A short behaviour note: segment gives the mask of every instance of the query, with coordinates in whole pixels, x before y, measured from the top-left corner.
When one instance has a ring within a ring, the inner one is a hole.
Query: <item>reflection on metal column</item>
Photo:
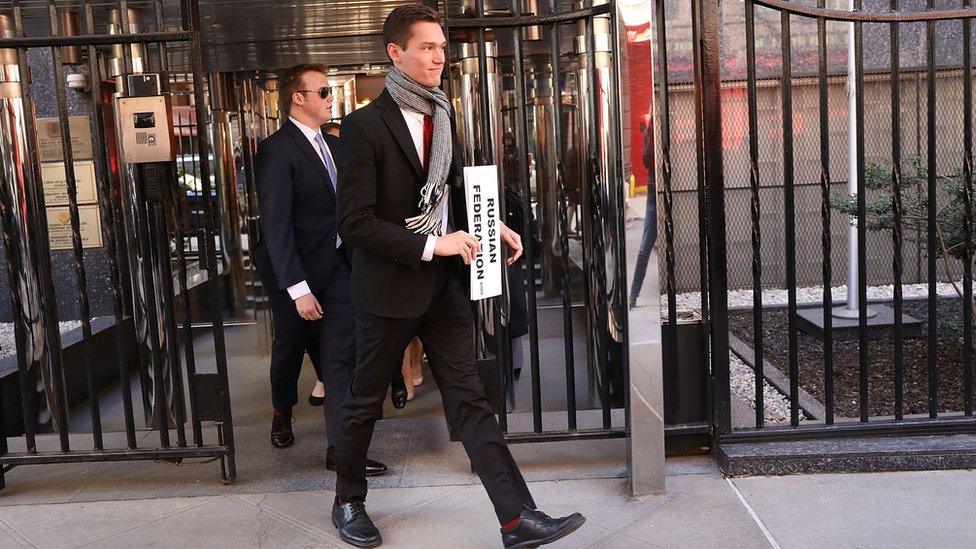
[[[245,277],[242,244],[242,229],[240,199],[238,185],[238,174],[235,164],[235,143],[232,118],[237,116],[237,107],[234,103],[232,93],[234,88],[233,75],[229,73],[217,73],[210,76],[213,125],[212,130],[215,170],[215,181],[218,191],[221,214],[221,250],[228,265],[227,290],[227,302],[228,311],[232,318],[242,320],[247,316],[245,293]]]
[[[502,157],[501,82],[497,66],[497,50],[495,41],[486,41],[485,46],[486,66],[486,81],[483,88],[479,68],[478,47],[476,43],[462,42],[458,44],[458,53],[451,69],[452,87],[454,94],[452,101],[456,116],[459,136],[466,166],[484,163],[487,158],[493,158],[499,169],[499,182],[502,182],[501,163]],[[485,336],[493,337],[495,333],[494,310],[490,301],[478,301],[479,312],[477,323],[481,329],[476,332],[476,345],[478,357],[482,358],[490,355]],[[501,317],[498,322],[507,326],[508,310],[508,294],[504,268],[503,271],[503,295],[499,298]],[[483,112],[481,89],[487,89],[488,113]],[[504,194],[500,188],[499,195],[504,206]],[[488,132],[484,132],[484,123],[488,123]],[[491,137],[490,142],[486,142],[486,133]]]
[[[589,175],[582,189],[583,216],[581,220],[585,240],[584,257],[590,324],[598,329],[591,330],[595,372],[599,378],[599,384],[605,392],[603,399],[623,393],[622,380],[621,348],[624,307],[624,287],[617,283],[616,270],[620,260],[618,247],[613,244],[624,238],[619,229],[618,218],[621,201],[617,195],[622,192],[613,152],[613,132],[618,131],[614,124],[613,101],[616,92],[612,68],[611,16],[601,15],[579,23],[575,46],[578,57],[578,74],[577,81],[581,118],[581,150],[587,150],[585,173]],[[593,4],[607,4],[606,0],[596,0]],[[580,0],[578,8],[584,7]],[[592,43],[593,52],[588,52]]]
[[[32,193],[35,188],[27,139],[26,110],[22,93],[22,81],[16,49],[0,49],[0,179],[0,208],[2,212],[7,271],[10,286],[18,354],[18,362],[21,392],[25,397],[23,404],[24,424],[31,443],[35,426],[38,422],[36,401],[29,398],[37,394],[33,384],[37,371],[41,373],[47,397],[47,404],[56,428],[60,431],[63,426],[59,425],[63,404],[53,389],[54,379],[59,374],[51,367],[45,342],[47,327],[38,274],[37,253],[31,223],[38,221]],[[0,37],[9,38],[15,35],[9,15],[0,14]]]
[[[172,368],[180,366],[173,360],[178,354],[171,293],[166,290],[172,286],[172,271],[169,258],[155,253],[156,246],[151,246],[147,207],[139,198],[138,178],[133,164],[120,163],[120,178],[124,229],[128,246],[129,272],[132,290],[133,323],[139,352],[143,402],[146,424],[155,428],[164,428],[183,422],[183,388],[175,386]],[[143,74],[149,66],[144,44],[113,45],[108,61],[109,77],[116,79],[115,114],[118,156],[122,160],[120,116],[117,107],[117,99],[130,95],[126,81],[128,75]],[[110,12],[109,34],[136,34],[146,31],[141,11],[128,7],[125,11],[114,9]],[[157,238],[169,238],[164,234],[152,234]],[[161,407],[159,399],[166,401]]]
[[[500,120],[501,106],[501,86],[496,64],[496,42],[490,41],[485,43],[485,51],[487,59],[487,77],[488,101],[491,108],[489,113],[482,113],[478,64],[478,48],[476,43],[464,43],[458,44],[460,50],[451,71],[451,78],[455,79],[453,101],[465,162],[469,165],[477,164],[487,157],[485,149],[490,148],[495,159],[499,160],[503,157]],[[486,120],[490,126],[491,143],[485,143],[484,133],[481,126]]]
[[[554,296],[558,294],[561,281],[560,262],[556,256],[560,248],[558,240],[560,234],[557,225],[560,218],[557,181],[558,148],[553,136],[555,123],[553,98],[554,82],[550,58],[546,55],[536,55],[527,66],[528,106],[531,112],[529,139],[534,141],[532,148],[535,162],[534,179],[542,246],[539,253],[541,266],[542,286],[545,295]]]

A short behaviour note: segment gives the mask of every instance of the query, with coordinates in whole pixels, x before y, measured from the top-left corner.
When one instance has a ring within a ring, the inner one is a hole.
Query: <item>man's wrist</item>
[[[307,283],[304,279],[303,281],[288,287],[287,291],[289,295],[293,301],[298,299],[306,295],[312,293]]]
[[[432,235],[428,235],[422,255],[421,259],[424,261],[432,261],[434,254],[436,243],[438,237]]]

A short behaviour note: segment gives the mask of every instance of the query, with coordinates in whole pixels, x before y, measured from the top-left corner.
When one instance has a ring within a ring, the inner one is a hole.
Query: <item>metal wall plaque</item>
[[[41,118],[36,120],[37,143],[42,162],[48,162],[63,161],[63,156],[59,118]],[[93,159],[92,141],[89,116],[69,116],[69,130],[71,135],[73,160],[89,160]]]
[[[45,206],[64,206],[69,205],[64,162],[41,163],[41,174],[44,188]],[[92,204],[97,202],[97,185],[94,162],[89,160],[74,162],[74,170],[78,204]]]
[[[56,207],[47,209],[48,231],[51,250],[73,250],[72,234],[69,207]],[[102,248],[102,236],[100,214],[97,204],[78,207],[81,235],[83,248]]]

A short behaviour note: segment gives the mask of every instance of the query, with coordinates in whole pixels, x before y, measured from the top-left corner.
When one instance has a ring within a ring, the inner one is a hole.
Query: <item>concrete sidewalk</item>
[[[686,458],[669,462],[668,495],[636,500],[627,496],[625,480],[608,478],[530,482],[536,500],[551,515],[582,511],[589,520],[582,529],[551,547],[802,548],[845,547],[976,547],[976,510],[971,502],[976,490],[976,473],[970,471],[924,472],[724,479],[706,458]],[[0,547],[202,547],[344,547],[327,519],[331,490],[244,494],[47,504],[5,504],[0,494]],[[499,529],[481,485],[468,483],[420,487],[376,488],[370,494],[370,512],[385,536],[384,548],[500,547]]]

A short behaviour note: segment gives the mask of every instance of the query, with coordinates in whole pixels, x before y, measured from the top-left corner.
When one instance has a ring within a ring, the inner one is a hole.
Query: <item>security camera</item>
[[[86,74],[69,74],[66,78],[66,83],[68,87],[79,92],[83,92],[88,91],[88,80]]]

